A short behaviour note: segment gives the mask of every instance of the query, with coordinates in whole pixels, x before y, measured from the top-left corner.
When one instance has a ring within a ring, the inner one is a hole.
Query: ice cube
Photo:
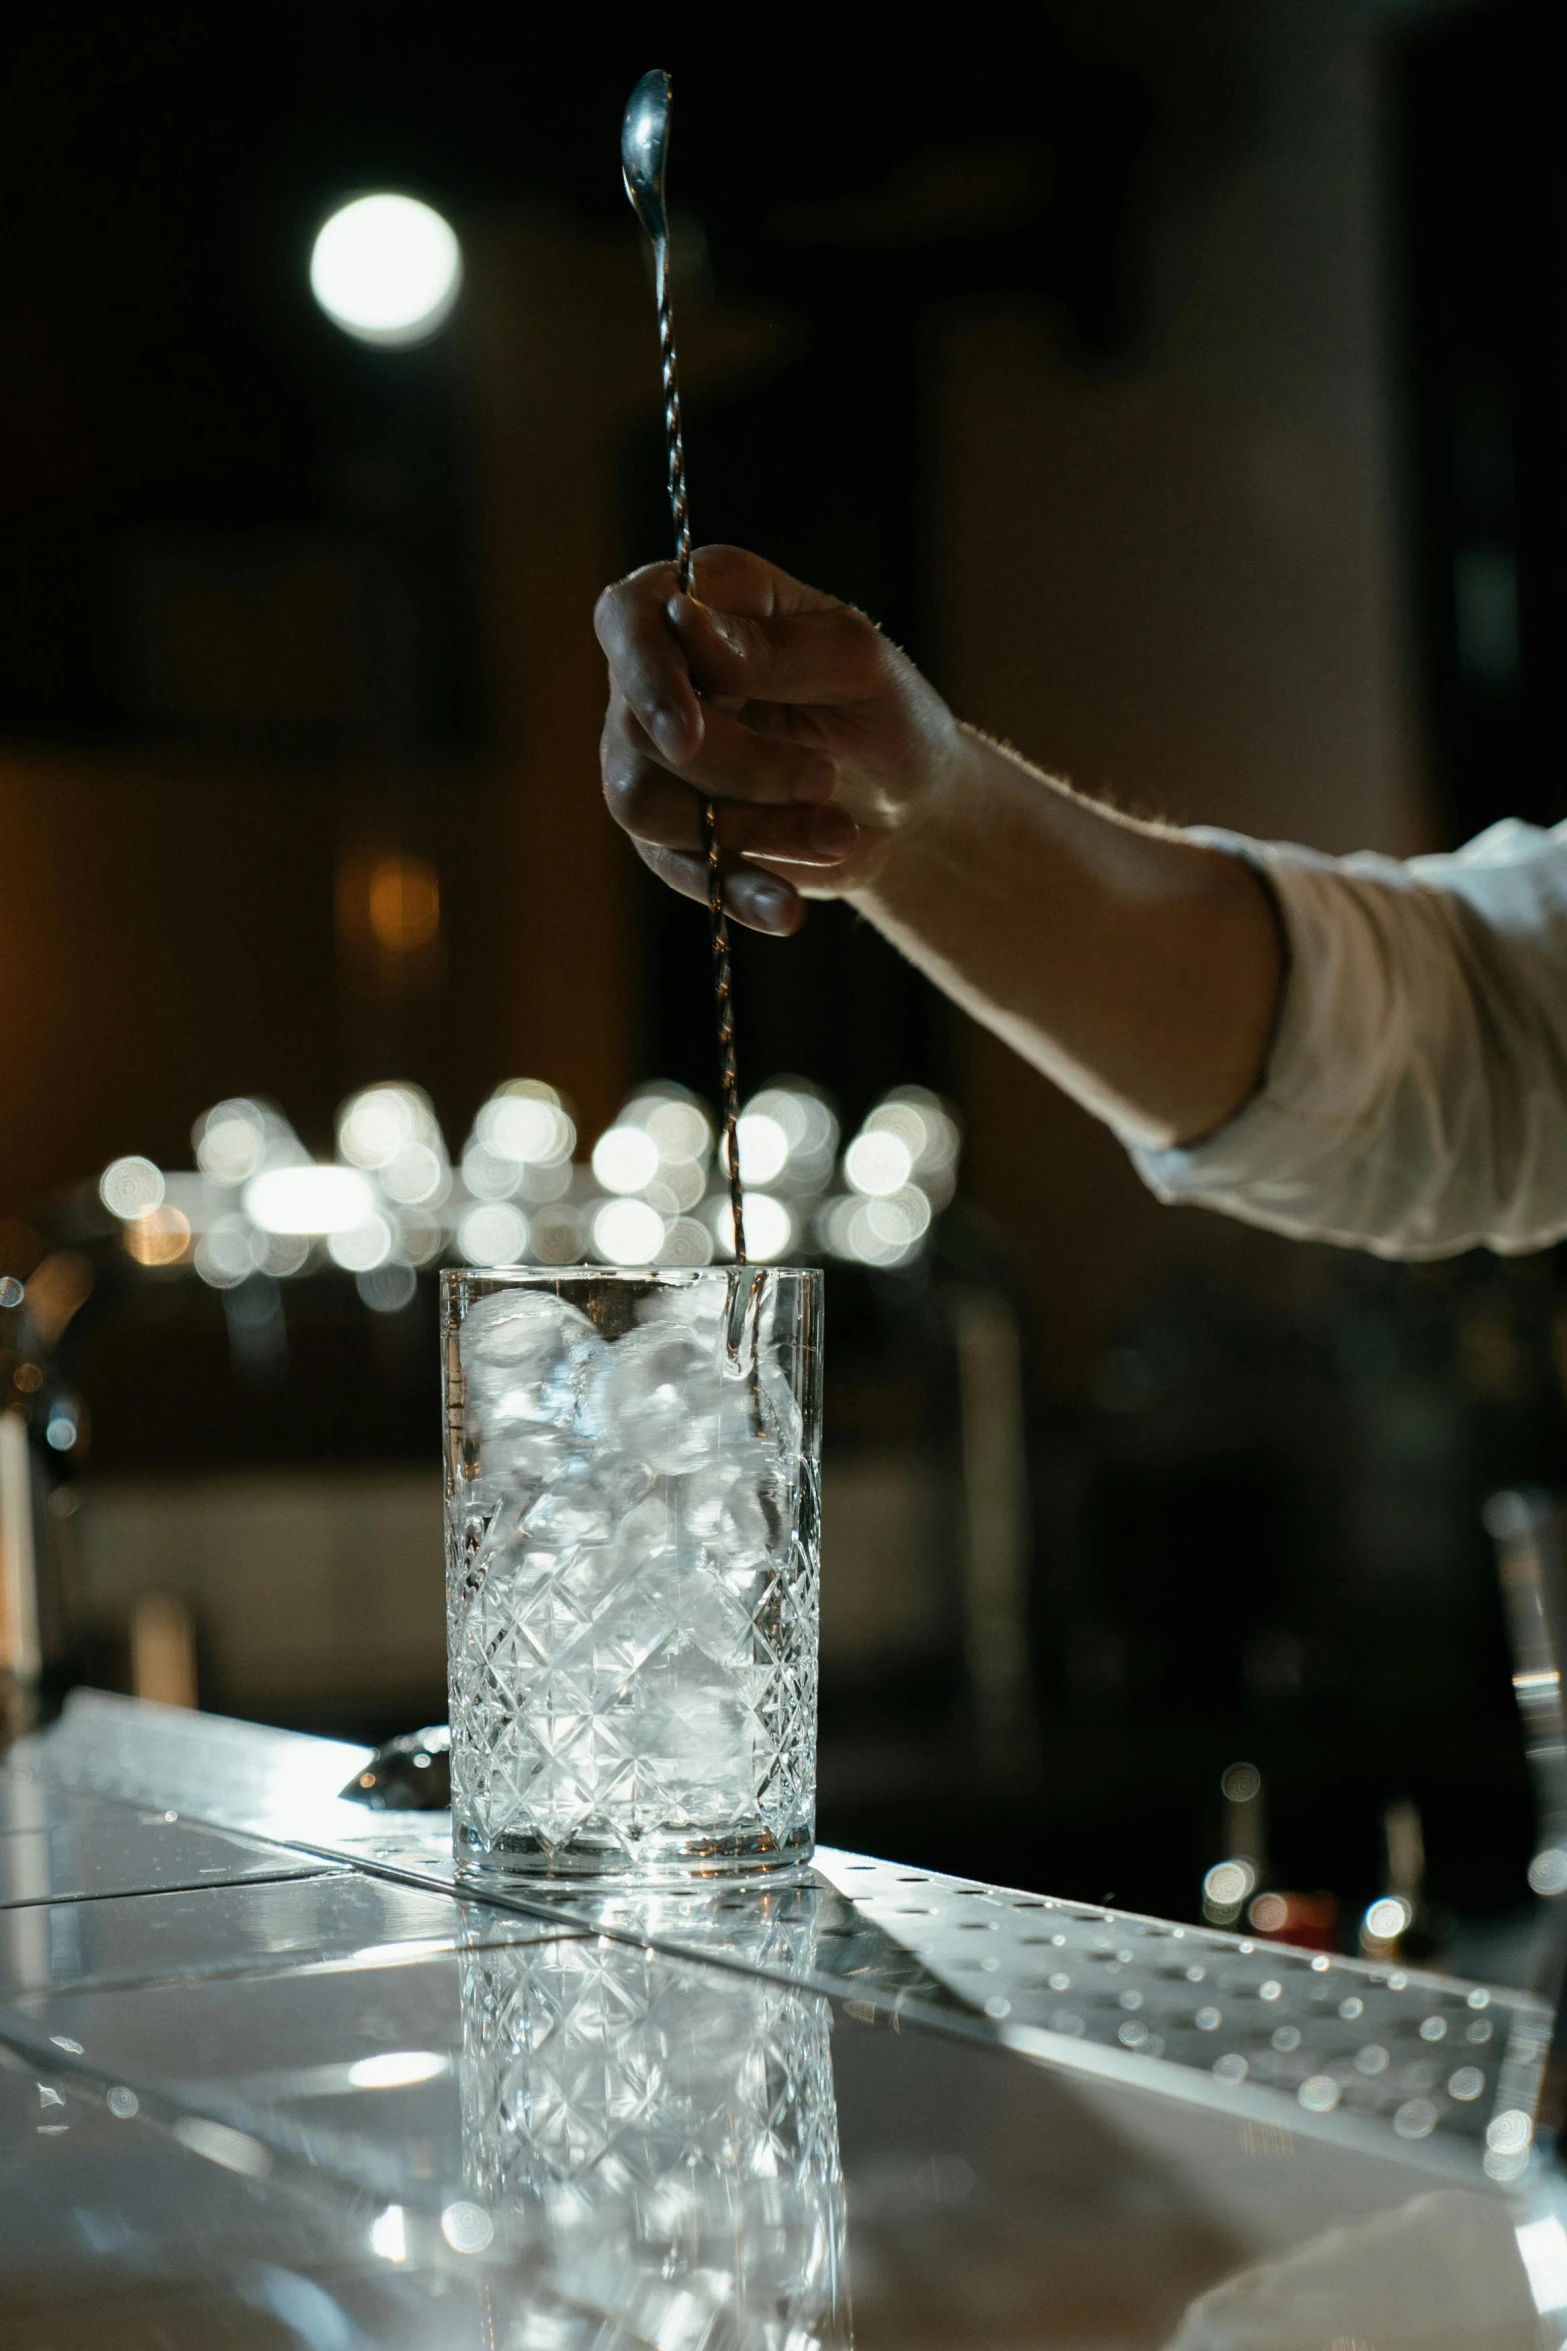
[[[641,1504],[654,1484],[654,1474],[647,1464],[604,1443],[592,1447],[591,1462],[594,1485],[605,1498],[617,1527]]]
[[[580,1543],[604,1543],[612,1532],[615,1514],[609,1497],[597,1486],[585,1460],[575,1465],[581,1474],[564,1477],[548,1487],[528,1509],[522,1521],[523,1532],[538,1546],[564,1550]]]
[[[699,1465],[680,1485],[682,1521],[692,1535],[725,1566],[754,1561],[772,1548],[787,1523],[787,1490],[768,1448],[754,1441],[739,1451]]]
[[[744,1818],[755,1806],[760,1767],[759,1727],[733,1673],[690,1637],[668,1643],[647,1660],[627,1685],[613,1718],[620,1748],[634,1760],[641,1789],[666,1818],[717,1823]]]
[[[656,1554],[673,1548],[677,1540],[678,1524],[674,1507],[666,1493],[656,1492],[647,1495],[623,1515],[616,1532],[615,1545],[629,1567],[633,1567]]]
[[[650,1656],[671,1637],[668,1609],[656,1580],[648,1582],[635,1566],[628,1573],[625,1554],[617,1544],[584,1549],[573,1557],[569,1597],[576,1606],[590,1610],[580,1631],[560,1653],[560,1662],[608,1721],[615,1717],[626,1692]]]
[[[525,1475],[541,1457],[546,1439],[553,1441],[554,1452],[543,1462],[538,1480],[520,1493],[521,1525],[527,1536],[539,1544],[567,1547],[576,1543],[606,1543],[642,1501],[655,1481],[646,1465],[613,1449],[545,1430],[516,1448]]]
[[[635,1327],[610,1348],[593,1384],[592,1408],[602,1433],[658,1476],[681,1475],[714,1453],[720,1443],[724,1401],[719,1352],[710,1335],[677,1323],[659,1322]]]
[[[475,1303],[461,1328],[461,1350],[472,1434],[487,1445],[498,1432],[521,1428],[567,1429],[575,1422],[585,1389],[605,1347],[587,1317],[549,1292],[518,1289],[497,1292]]]
[[[583,1448],[569,1429],[558,1429],[523,1420],[491,1419],[485,1406],[469,1406],[469,1424],[482,1443],[484,1465],[493,1482],[504,1482],[510,1493],[545,1488],[562,1478],[582,1457]]]

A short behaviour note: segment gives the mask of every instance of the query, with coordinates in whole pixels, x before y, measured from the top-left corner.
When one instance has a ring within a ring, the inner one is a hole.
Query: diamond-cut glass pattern
[[[819,1520],[820,1276],[780,1268],[650,1274],[448,1275],[445,1285],[449,1662],[454,1851],[475,1874],[658,1875],[699,1867],[772,1868],[809,1857],[814,1817]]]
[[[613,2338],[681,2350],[724,2343],[804,2351],[849,2342],[844,2272],[845,2214],[826,2003],[786,1984],[671,1961],[612,1941],[588,1941],[462,1957],[463,2048],[460,2079],[466,2184],[481,2208],[536,2215],[549,2236],[551,2285],[570,2303],[626,2330]]]

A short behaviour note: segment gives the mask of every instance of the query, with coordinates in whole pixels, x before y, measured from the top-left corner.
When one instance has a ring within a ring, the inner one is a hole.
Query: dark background
[[[806,12],[766,27],[484,9],[10,8],[0,22],[8,260],[0,300],[0,1205],[20,1273],[55,1203],[125,1149],[183,1166],[192,1115],[237,1089],[273,1094],[318,1149],[349,1087],[394,1072],[429,1088],[454,1143],[495,1079],[527,1069],[566,1088],[589,1138],[649,1073],[711,1090],[705,939],[695,911],[655,890],[602,815],[593,778],[599,671],[586,617],[600,582],[665,547],[648,290],[615,169],[620,107],[651,61],[677,78],[676,189],[694,520],[866,605],[968,714],[1080,783],[1138,806],[1337,850],[1442,848],[1502,816],[1560,813],[1564,373],[1563,141],[1548,6],[1063,4],[888,26],[878,12]],[[1418,1798],[1439,1901],[1483,1913],[1516,1899],[1530,1827],[1479,1501],[1507,1478],[1562,1480],[1562,1323],[1555,1260],[1397,1270],[1154,1207],[1110,1140],[956,1014],[852,915],[818,907],[799,941],[740,943],[736,984],[747,1077],[804,1071],[855,1121],[889,1083],[930,1083],[956,1100],[968,1128],[964,1188],[929,1275],[1003,1297],[1023,1328],[1030,1478],[1033,1759],[990,1779],[960,1738],[917,1786],[896,1760],[962,1697],[922,1667],[828,1698],[827,1833],[1082,1894],[1181,1911],[1221,1846],[1217,1772],[1245,1752],[1268,1777],[1275,1873],[1358,1900],[1379,1883],[1383,1805]],[[223,1325],[118,1278],[83,1323],[76,1376],[95,1401],[88,1479],[319,1457],[418,1461],[429,1415],[419,1341],[302,1303],[284,1392],[231,1384]],[[459,227],[469,276],[451,331],[411,352],[356,346],[314,309],[304,271],[313,230],[343,196],[383,184],[427,197]],[[930,1296],[835,1273],[836,1427],[950,1431],[950,1334]],[[414,968],[365,962],[343,917],[345,877],[390,846],[436,865],[446,908],[439,948]],[[346,1676],[320,1727],[369,1728]]]

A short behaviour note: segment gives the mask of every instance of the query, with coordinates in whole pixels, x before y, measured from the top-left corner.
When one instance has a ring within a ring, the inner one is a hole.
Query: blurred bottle
[[[1248,1762],[1238,1762],[1227,1767],[1220,1780],[1226,1858],[1208,1870],[1203,1885],[1203,1916],[1212,1924],[1234,1929],[1244,1923],[1254,1936],[1323,1951],[1335,1949],[1339,1906],[1332,1894],[1295,1892],[1269,1886],[1266,1823],[1266,1790],[1260,1769]]]
[[[4,1409],[0,1411],[0,1753],[31,1727],[35,1718],[41,1656],[40,1652],[33,1472],[26,1422],[19,1410]]]
[[[1429,1899],[1425,1886],[1425,1853],[1423,1827],[1418,1806],[1409,1798],[1398,1798],[1388,1804],[1383,1813],[1384,1891],[1365,1908],[1358,1936],[1363,1956],[1384,1961],[1429,1961],[1447,1941],[1450,1921]]]
[[[1225,1856],[1206,1872],[1203,1882],[1202,1907],[1205,1920],[1225,1928],[1237,1925],[1263,1878],[1266,1866],[1266,1813],[1262,1772],[1251,1762],[1236,1762],[1227,1767],[1219,1779],[1222,1808],[1221,1833]]]

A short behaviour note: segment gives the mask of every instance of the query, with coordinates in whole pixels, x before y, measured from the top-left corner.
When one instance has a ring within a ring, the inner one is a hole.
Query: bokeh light
[[[649,1203],[627,1196],[608,1200],[593,1217],[590,1240],[595,1255],[607,1263],[621,1265],[653,1264],[664,1247],[666,1232],[665,1221]]]
[[[385,1165],[416,1132],[416,1115],[407,1089],[400,1086],[376,1086],[351,1097],[340,1112],[337,1123],[338,1143],[343,1157],[354,1165],[374,1169]]]
[[[586,1165],[574,1160],[578,1130],[558,1091],[541,1079],[513,1078],[498,1084],[478,1110],[455,1171],[429,1094],[406,1079],[361,1086],[338,1107],[335,1163],[314,1161],[284,1115],[262,1097],[230,1096],[208,1108],[191,1129],[197,1172],[166,1172],[140,1154],[116,1159],[100,1178],[100,1196],[125,1228],[126,1249],[148,1266],[189,1265],[210,1288],[234,1290],[258,1273],[278,1280],[333,1266],[361,1281],[366,1306],[407,1295],[414,1270],[452,1254],[476,1265],[582,1263],[698,1265],[733,1256],[728,1180],[712,1110],[681,1085],[657,1080],[640,1086],[597,1140]],[[896,1269],[918,1258],[955,1179],[958,1124],[933,1094],[900,1088],[877,1103],[843,1153],[840,1189],[829,1193],[840,1140],[833,1109],[804,1079],[782,1078],[759,1090],[744,1106],[737,1126],[747,1193],[747,1252],[762,1263],[813,1250],[874,1269]]]
[[[393,1219],[396,1235],[396,1258],[413,1267],[424,1266],[433,1262],[445,1250],[446,1228],[441,1217],[433,1209],[400,1210]]]
[[[461,1167],[463,1183],[470,1194],[478,1199],[495,1200],[509,1198],[520,1188],[524,1172],[522,1162],[500,1156],[481,1142],[474,1139],[463,1152]]]
[[[381,1171],[381,1188],[387,1199],[400,1206],[422,1206],[440,1198],[449,1186],[449,1172],[443,1156],[425,1142],[415,1141],[404,1145]]]
[[[743,1205],[747,1257],[758,1262],[774,1262],[785,1256],[794,1238],[794,1219],[785,1203],[773,1195],[758,1191],[747,1191]],[[717,1256],[726,1259],[733,1258],[733,1226],[731,1205],[726,1192],[715,1196],[708,1206]]]
[[[142,1217],[162,1203],[165,1193],[165,1181],[162,1173],[152,1161],[140,1155],[128,1155],[115,1160],[104,1170],[99,1182],[99,1195],[105,1207],[121,1221]]]
[[[465,1211],[458,1224],[456,1235],[457,1247],[468,1264],[483,1267],[517,1263],[525,1256],[529,1238],[529,1224],[526,1214],[509,1202],[483,1202]]]
[[[395,2264],[406,2262],[408,2249],[405,2213],[403,2206],[394,2204],[386,2207],[371,2225],[369,2236],[372,2250],[383,2259]]]
[[[782,1258],[789,1248],[794,1236],[793,1219],[783,1201],[767,1193],[758,1191],[748,1195],[745,1204],[745,1229],[748,1255],[759,1262],[772,1262]]]
[[[406,954],[418,951],[433,942],[440,928],[440,895],[438,877],[426,860],[399,854],[378,862],[370,877],[367,905],[370,930],[378,945],[391,953]]]
[[[747,1185],[767,1185],[781,1174],[790,1155],[789,1138],[782,1123],[767,1111],[750,1110],[737,1119],[736,1134],[742,1180]]]
[[[197,1242],[194,1254],[195,1268],[201,1279],[213,1287],[222,1289],[236,1286],[257,1269],[256,1243],[261,1237],[245,1217],[234,1213],[219,1218]]]
[[[356,1274],[356,1290],[367,1307],[377,1313],[393,1313],[401,1311],[411,1304],[417,1294],[417,1277],[411,1266],[398,1262],[388,1262]]]
[[[1213,1924],[1232,1925],[1257,1886],[1257,1868],[1249,1858],[1234,1857],[1219,1862],[1210,1868],[1203,1879],[1202,1902],[1204,1916]]]
[[[458,2253],[473,2254],[484,2251],[491,2243],[494,2233],[494,2224],[489,2214],[482,2207],[468,2201],[458,2201],[446,2207],[441,2214],[441,2230],[448,2244]]]
[[[310,1264],[314,1251],[313,1238],[301,1235],[265,1233],[258,1230],[252,1234],[252,1248],[255,1270],[274,1278],[287,1278],[302,1272]]]
[[[326,1245],[330,1259],[345,1270],[356,1273],[367,1272],[385,1264],[392,1255],[394,1240],[392,1228],[384,1217],[373,1213],[358,1225],[329,1234]]]
[[[702,1106],[686,1095],[670,1093],[643,1098],[629,1107],[626,1116],[643,1125],[655,1144],[663,1163],[686,1161],[705,1164],[713,1147],[713,1126]]]
[[[829,1202],[819,1221],[824,1246],[833,1254],[870,1266],[889,1268],[905,1263],[915,1254],[931,1221],[930,1202],[915,1187],[908,1187],[886,1198],[850,1194]]]
[[[1544,1848],[1533,1857],[1529,1865],[1527,1876],[1530,1888],[1538,1896],[1552,1898],[1567,1891],[1567,1853],[1560,1846],[1552,1845]]]
[[[550,1265],[566,1265],[582,1261],[585,1247],[585,1228],[583,1215],[570,1203],[562,1202],[544,1208],[532,1218],[529,1242],[531,1253],[538,1262]]]
[[[695,1217],[678,1216],[669,1224],[657,1262],[670,1266],[701,1266],[711,1263],[715,1252],[714,1236],[710,1228]]]
[[[1388,1895],[1373,1901],[1364,1912],[1363,1934],[1373,1942],[1384,1943],[1395,1941],[1407,1931],[1413,1920],[1413,1906],[1404,1896]]]
[[[336,210],[319,231],[312,250],[309,275],[312,292],[323,311],[344,331],[364,342],[391,347],[415,345],[432,337],[450,316],[462,284],[461,246],[450,224],[430,206],[404,194],[380,192],[361,196]]]
[[[658,1176],[659,1168],[659,1150],[651,1135],[643,1128],[629,1124],[618,1124],[606,1130],[594,1147],[591,1164],[594,1177],[605,1190],[618,1194],[633,1194],[641,1191]]]
[[[539,1080],[521,1079],[508,1081],[498,1087],[478,1113],[475,1122],[476,1140],[497,1156],[518,1165],[556,1165],[570,1159],[576,1143],[575,1126],[554,1088]]]
[[[843,1168],[845,1179],[853,1190],[869,1196],[889,1195],[898,1192],[908,1185],[914,1166],[913,1155],[905,1139],[891,1130],[866,1127],[852,1141],[844,1155]]]
[[[260,1167],[267,1140],[265,1115],[259,1106],[246,1098],[234,1098],[217,1104],[198,1121],[192,1133],[198,1169],[217,1182],[234,1186],[245,1181]]]
[[[174,1266],[183,1261],[191,1247],[191,1227],[186,1217],[176,1208],[164,1203],[127,1222],[123,1230],[124,1247],[135,1261],[148,1268]]]
[[[368,1222],[376,1213],[375,1195],[365,1176],[353,1167],[316,1164],[264,1170],[246,1185],[243,1196],[244,1211],[262,1231],[298,1235],[326,1235],[349,1231]]]

